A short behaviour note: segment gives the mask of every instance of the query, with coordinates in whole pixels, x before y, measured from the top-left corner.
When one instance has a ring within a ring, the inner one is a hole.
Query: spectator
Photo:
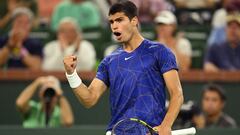
[[[34,1],[24,0],[1,0],[0,3],[0,12],[1,10],[0,16],[1,20],[0,18],[0,28],[2,33],[6,32],[10,27],[10,23],[13,11],[17,8],[21,7],[25,7],[31,9],[31,10],[34,14],[35,16],[36,14],[36,10],[37,10],[36,6],[36,2],[33,0]]]
[[[147,24],[152,23],[154,19],[158,13],[159,12],[165,10],[167,10],[171,9],[171,6],[167,1],[163,0],[129,0],[131,1],[138,7],[139,11],[139,17],[141,24]]]
[[[214,84],[210,84],[204,88],[204,90],[202,94],[202,108],[205,115],[206,123],[206,128],[218,127],[219,128],[233,128],[237,127],[235,120],[229,116],[225,113],[223,111],[224,108],[226,103],[226,96],[224,90],[219,86]]]
[[[176,121],[175,120],[174,127],[174,128],[178,128],[176,129],[182,128],[197,127],[195,128],[201,129],[205,127],[205,118],[200,108],[200,106],[192,101],[189,101],[185,103],[181,106],[181,109]]]
[[[215,45],[226,41],[226,34],[225,30],[226,26],[227,15],[233,14],[240,11],[240,1],[236,0],[222,0],[222,8],[221,8],[216,11],[215,12],[212,21],[212,28],[211,33],[208,40],[208,46]]]
[[[87,41],[82,39],[82,35],[80,31],[80,29],[76,21],[72,18],[66,17],[61,20],[58,28],[58,32],[57,35],[58,39],[47,44],[44,48],[44,55],[43,64],[42,66],[43,70],[51,71],[56,70],[64,71],[64,66],[62,63],[64,56],[72,55],[76,55],[78,58],[77,70],[86,71],[87,71],[93,70],[96,60],[96,54],[95,50],[93,46],[90,42]]]
[[[16,101],[16,105],[18,109],[23,116],[23,127],[28,128],[52,127],[68,126],[72,125],[74,120],[72,112],[70,105],[65,97],[64,98],[63,92],[61,88],[59,80],[55,77],[53,76],[42,76],[44,77],[39,77],[23,90],[19,96]],[[39,103],[38,101],[30,100],[37,91],[39,87]]]
[[[42,52],[42,45],[40,41],[36,39],[28,37],[31,30],[33,16],[32,12],[29,9],[25,8],[18,8],[14,10],[13,15],[13,23],[10,31],[8,35],[0,37],[0,65],[1,67],[12,68],[27,68],[32,70],[36,70],[40,69]]]
[[[227,41],[221,43],[217,45],[214,45],[209,48],[205,59],[204,70],[206,71],[217,72],[221,70],[232,70],[230,71],[239,70],[240,68],[240,15],[239,13],[237,14],[227,16],[227,24],[226,31]]]
[[[176,57],[178,63],[181,70],[187,70],[190,68],[191,64],[191,53],[192,55],[191,45],[189,41],[181,36],[176,36],[177,23],[175,15],[172,12],[168,11],[161,11],[155,19],[157,35],[157,41],[162,43],[169,47],[172,50]]]
[[[100,19],[101,14],[100,14],[98,9],[96,5],[90,1],[82,0],[66,0],[57,5],[57,6],[53,13],[51,26],[53,30],[57,30],[60,20],[64,18],[65,17],[72,17],[76,19],[78,23],[79,26],[83,29],[96,27],[100,26],[101,22],[101,17]]]

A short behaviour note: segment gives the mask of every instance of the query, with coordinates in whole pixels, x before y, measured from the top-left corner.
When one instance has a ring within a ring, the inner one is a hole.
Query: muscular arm
[[[89,108],[96,104],[99,99],[104,92],[107,88],[107,87],[104,82],[96,78],[91,82],[91,83],[89,87],[82,83],[81,82],[79,86],[73,87],[73,91],[74,93],[82,104],[87,108]],[[67,74],[73,76],[73,75],[78,78],[78,76],[76,73],[77,57],[75,56],[66,56],[63,61],[64,63],[65,70]]]
[[[162,122],[160,126],[154,127],[157,131],[158,130],[159,135],[171,135],[171,129],[174,122],[180,110],[180,108],[183,102],[183,95],[181,86],[180,81],[178,76],[178,72],[175,70],[171,70],[163,74],[164,79],[170,96],[170,100],[168,110],[165,116],[163,121]]]
[[[182,104],[184,99],[183,98],[182,88],[180,82],[179,78],[178,73],[176,70],[172,70],[163,74],[166,85],[167,86],[170,97],[169,107],[165,117],[162,123],[162,125],[164,125],[168,127],[172,127],[173,124],[180,110],[180,108]]]
[[[102,81],[96,78],[92,81],[92,82],[89,87],[88,87],[82,83],[80,86],[74,89],[73,88],[74,93],[82,104],[87,108],[90,108],[95,105],[103,93],[106,91],[107,87]]]

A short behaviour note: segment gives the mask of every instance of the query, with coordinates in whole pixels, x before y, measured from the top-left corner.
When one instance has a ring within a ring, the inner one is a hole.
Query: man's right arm
[[[80,78],[77,74],[76,72],[77,58],[76,56],[67,56],[63,60],[67,78],[70,85],[73,90],[74,93],[82,104],[87,108],[89,108],[95,105],[103,93],[106,91],[107,87],[105,83],[99,79],[95,78],[91,83],[89,87],[88,87],[84,84],[82,82]]]
[[[78,87],[74,89],[73,88],[74,93],[82,104],[87,108],[90,108],[95,105],[103,93],[106,91],[107,87],[102,81],[96,78],[92,81],[92,82],[88,88],[85,84],[82,83],[79,87]]]

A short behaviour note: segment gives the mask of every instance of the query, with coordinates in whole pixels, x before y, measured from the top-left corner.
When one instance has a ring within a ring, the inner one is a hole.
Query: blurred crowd
[[[30,0],[1,0],[0,5],[0,67],[3,69],[22,68],[34,70],[55,71],[63,71],[62,58],[66,55],[72,54],[77,55],[79,59],[78,70],[85,71],[90,71],[94,70],[100,59],[101,61],[103,55],[107,55],[120,46],[113,39],[109,45],[97,44],[90,41],[83,36],[86,30],[103,28],[107,31],[110,31],[108,23],[108,10],[110,5],[121,0],[105,0],[101,1],[95,0]],[[180,70],[186,70],[193,69],[195,64],[200,65],[198,68],[202,69],[206,71],[217,72],[221,70],[227,70],[234,71],[240,69],[240,49],[239,45],[240,33],[240,2],[237,0],[202,0],[197,2],[193,0],[131,0],[136,4],[139,9],[140,29],[143,29],[147,27],[151,28],[151,32],[155,34],[153,38],[155,41],[163,43],[171,49],[176,56]],[[197,45],[191,38],[194,34],[187,34],[188,25],[194,25],[193,32],[197,27],[210,26],[208,30],[207,35],[202,43]],[[36,35],[33,31],[48,31],[47,37],[52,37],[44,41]],[[202,57],[200,61],[195,61],[194,57],[197,55],[195,48],[200,46]]]
[[[64,56],[69,55],[76,55],[78,58],[77,71],[94,71],[97,64],[102,58],[97,56],[108,55],[120,46],[111,36],[107,46],[94,43],[84,37],[84,31],[102,28],[106,31],[110,31],[108,23],[108,10],[111,4],[122,0],[18,0],[0,0],[0,68],[4,70],[11,69],[22,69],[50,71],[64,71],[64,67],[62,61]],[[201,63],[199,68],[209,72],[218,72],[222,70],[233,71],[240,70],[240,0],[133,0],[129,0],[136,4],[139,9],[140,29],[151,28],[150,32],[154,33],[153,39],[157,42],[162,43],[171,49],[175,55],[181,72],[194,69],[193,63],[196,63],[193,58],[198,54],[194,50],[196,47],[195,43],[189,38],[195,35],[187,33],[188,26],[194,26],[193,32],[199,27],[209,26],[207,30],[207,36],[203,38],[204,42],[200,45],[204,54],[199,62]],[[56,78],[47,76],[38,78],[24,90],[18,98],[16,102],[17,107],[24,117],[24,126],[28,127],[32,125],[38,127],[45,126],[44,122],[49,123],[53,126],[63,125],[68,126],[72,125],[74,118],[70,107],[67,100],[63,97],[61,88]],[[186,111],[183,109],[177,123],[184,127],[191,125],[199,128],[212,127],[237,127],[235,121],[223,111],[226,100],[223,90],[220,86],[210,85],[203,89],[201,106],[191,104]],[[52,98],[50,108],[54,118],[50,118],[47,122],[42,113],[46,109],[46,105],[43,101],[45,92],[50,89],[54,89],[54,92],[48,92]],[[50,35],[48,41],[43,41],[39,36],[33,35],[34,31],[47,31]],[[42,88],[39,93],[40,103],[30,100],[39,85]],[[57,84],[44,86],[44,82],[53,80]],[[36,112],[32,114],[28,113],[35,109]],[[43,110],[38,106],[44,106]],[[195,37],[200,38],[201,34]],[[102,46],[103,49],[96,49]],[[38,122],[35,118],[38,117]],[[64,107],[67,109],[60,109]]]

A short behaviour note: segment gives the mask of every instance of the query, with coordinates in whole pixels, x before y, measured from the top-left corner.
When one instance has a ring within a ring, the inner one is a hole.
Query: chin
[[[121,38],[120,40],[115,40],[119,43],[125,43]]]

